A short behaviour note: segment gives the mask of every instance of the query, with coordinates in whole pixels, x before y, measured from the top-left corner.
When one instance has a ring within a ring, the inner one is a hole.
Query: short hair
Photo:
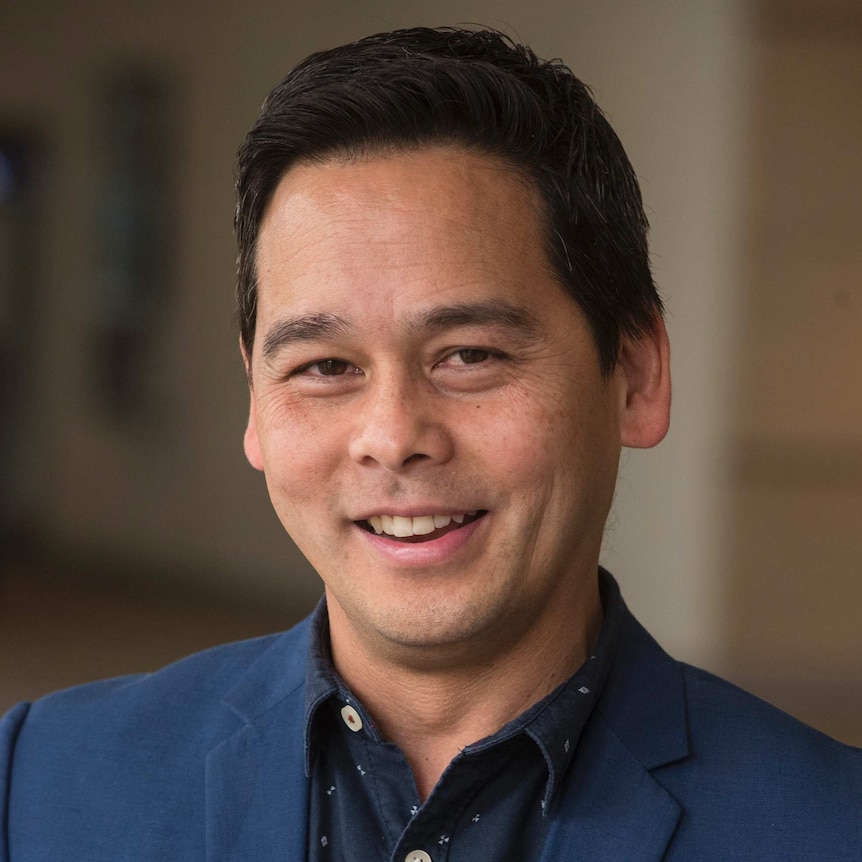
[[[546,251],[553,271],[584,314],[593,335],[602,372],[609,375],[618,361],[622,335],[642,339],[663,311],[651,274],[647,241],[648,225],[636,176],[618,138],[584,84],[559,60],[542,61],[527,47],[496,31],[444,28],[408,28],[371,36],[309,56],[295,67],[267,96],[258,118],[238,152],[235,229],[239,249],[237,283],[238,314],[241,339],[250,357],[255,333],[257,295],[256,248],[261,222],[279,181],[294,164],[358,158],[437,145],[459,147],[502,160],[530,181],[540,195]]]

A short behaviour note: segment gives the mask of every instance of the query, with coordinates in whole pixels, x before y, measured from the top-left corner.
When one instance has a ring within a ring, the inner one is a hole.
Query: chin
[[[393,649],[402,649],[423,651],[438,650],[448,651],[466,649],[475,650],[484,636],[488,636],[496,627],[502,629],[499,610],[470,604],[459,608],[450,600],[437,604],[424,600],[406,607],[391,608],[385,613],[378,605],[372,619],[367,621],[374,630],[379,638],[389,643]]]

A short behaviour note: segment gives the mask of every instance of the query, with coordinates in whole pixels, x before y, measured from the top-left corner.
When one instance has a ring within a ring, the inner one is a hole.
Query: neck
[[[496,732],[572,676],[587,658],[598,637],[602,618],[597,589],[593,600],[586,603],[581,613],[567,614],[564,632],[548,631],[540,625],[504,649],[483,651],[475,644],[469,644],[465,655],[416,653],[416,650],[375,649],[355,635],[338,605],[330,602],[330,623],[334,664],[344,680],[372,715],[384,738],[400,747],[412,770],[419,795],[424,802],[452,759],[467,746]]]

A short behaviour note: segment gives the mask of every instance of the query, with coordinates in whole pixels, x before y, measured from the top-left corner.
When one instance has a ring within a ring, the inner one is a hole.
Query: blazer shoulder
[[[683,814],[669,859],[708,859],[755,858],[767,860],[819,860],[838,862],[862,859],[862,751],[831,738],[729,682],[698,668],[681,664],[686,694],[690,756],[653,772],[654,777],[683,805]]]
[[[301,724],[309,627],[307,621],[285,633],[216,647],[188,657],[155,672],[103,681],[68,689],[11,710],[0,727],[0,862],[4,860],[4,847],[21,849],[12,859],[53,859],[59,846],[74,859],[163,858],[168,847],[172,858],[201,859],[206,818],[206,783],[213,780],[208,767],[210,755],[235,742],[242,748],[261,728],[249,723],[262,714],[272,725],[290,727],[302,750]]]
[[[734,762],[745,763],[746,769],[767,768],[768,764],[791,761],[805,764],[805,768],[820,764],[829,769],[837,764],[850,783],[861,781],[862,750],[836,741],[730,682],[711,673],[670,657],[628,611],[623,621],[617,655],[609,682],[606,709],[616,730],[648,767],[705,759],[710,752],[721,759],[720,771],[730,772]],[[674,746],[662,745],[661,739],[674,739]]]
[[[306,620],[286,632],[214,647],[181,659],[157,671],[94,682],[56,692],[33,702],[16,732],[18,753],[44,753],[58,747],[69,751],[77,745],[90,749],[98,739],[100,747],[134,745],[133,740],[161,739],[175,747],[197,740],[202,746],[236,728],[242,720],[233,706],[225,701],[233,689],[244,684],[249,677],[256,679],[275,698],[288,694],[303,685],[309,624]],[[280,672],[275,676],[270,669],[277,666]]]
[[[669,657],[630,614],[625,614],[613,669],[598,709],[603,723],[680,807],[681,815],[666,860],[705,860],[752,859],[787,862],[817,859],[826,862],[857,862],[862,856],[862,751],[832,739],[722,678]]]
[[[821,762],[830,769],[845,767],[844,771],[858,782],[862,781],[862,749],[835,740],[738,686],[703,669],[680,663],[683,673],[691,734],[705,744],[724,739],[738,751],[751,749],[791,758],[796,761],[804,761],[808,769]]]

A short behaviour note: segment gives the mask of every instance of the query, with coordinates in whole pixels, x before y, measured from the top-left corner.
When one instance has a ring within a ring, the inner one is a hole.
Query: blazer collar
[[[227,706],[245,723],[252,722],[272,709],[281,701],[292,696],[298,688],[304,687],[306,666],[310,635],[310,617],[295,627],[273,638],[271,644],[261,653],[223,697],[222,702]]]
[[[275,639],[227,693],[222,701],[243,721],[243,726],[208,754],[206,768],[206,786],[207,862],[238,862],[252,859],[256,862],[281,862],[306,858],[308,811],[308,781],[304,772],[304,750],[305,662],[308,649],[308,621]]]
[[[599,715],[610,725],[621,741],[649,771],[688,756],[688,725],[685,689],[682,666],[666,654],[629,611],[625,609],[614,663],[605,691],[597,709]]]
[[[682,808],[652,772],[688,756],[688,736],[684,684],[680,665],[668,657],[627,610],[624,616],[614,664],[605,689],[582,738],[560,802],[542,858],[543,862],[566,858],[601,860],[637,859],[646,862],[662,860],[678,823]]]

